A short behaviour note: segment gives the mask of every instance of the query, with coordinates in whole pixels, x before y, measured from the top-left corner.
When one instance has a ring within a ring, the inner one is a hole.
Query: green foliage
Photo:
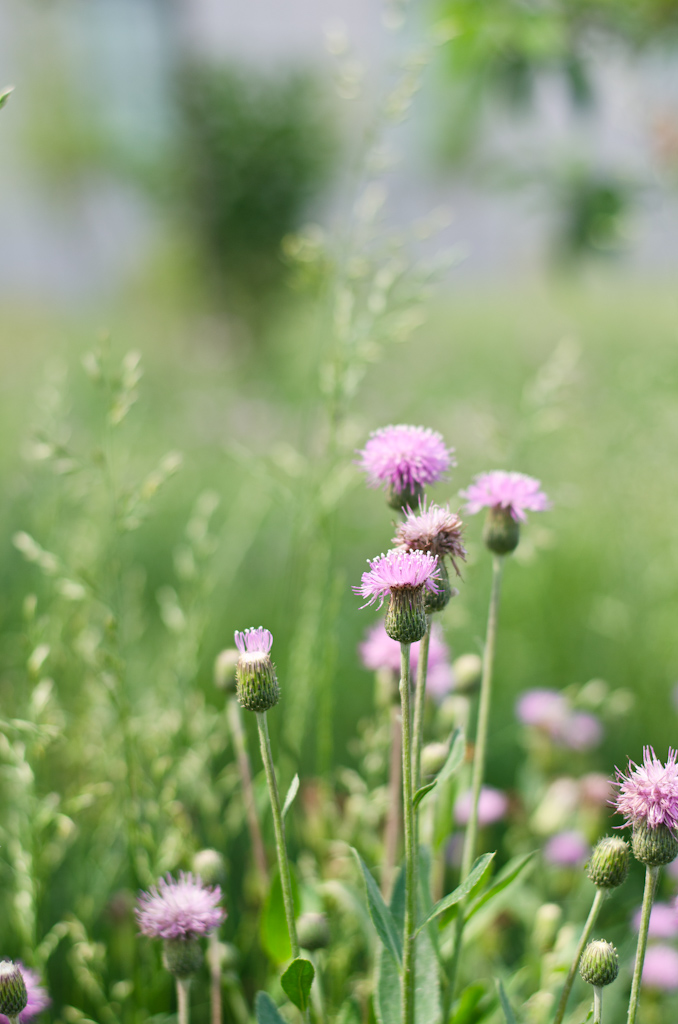
[[[295,1006],[304,1011],[309,1005],[311,988],[315,975],[315,969],[311,961],[301,958],[296,958],[290,965],[283,974],[281,978],[281,984],[283,989]]]

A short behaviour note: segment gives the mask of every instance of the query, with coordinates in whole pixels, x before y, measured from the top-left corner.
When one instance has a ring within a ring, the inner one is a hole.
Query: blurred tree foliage
[[[180,140],[180,175],[185,205],[192,217],[217,280],[234,297],[259,303],[262,290],[275,285],[281,275],[280,244],[284,236],[301,225],[312,201],[327,182],[336,147],[336,137],[319,84],[311,74],[299,71],[268,76],[252,69],[193,64],[184,66],[179,75],[177,95],[181,117]]]

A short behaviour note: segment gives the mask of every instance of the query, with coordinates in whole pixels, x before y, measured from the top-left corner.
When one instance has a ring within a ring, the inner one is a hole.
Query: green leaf
[[[299,777],[296,773],[289,787],[282,809],[282,817],[284,819],[299,790]]]
[[[476,982],[469,985],[462,990],[456,1005],[455,1013],[450,1024],[475,1024],[483,1015],[478,1013],[477,1009],[478,1005],[486,993],[485,984]]]
[[[437,776],[436,780],[440,782],[444,781],[454,774],[464,761],[466,750],[466,742],[464,734],[462,730],[458,728],[453,731],[450,740],[450,747],[447,759]]]
[[[416,809],[423,798],[429,792],[437,785],[437,780],[435,780],[430,783],[418,789],[415,793],[413,799],[413,809]]]
[[[505,1018],[506,1024],[517,1024],[516,1018],[510,1003],[503,984],[500,979],[495,979],[495,982],[499,998]]]
[[[281,986],[293,1004],[303,1012],[308,1007],[311,988],[315,975],[315,968],[309,960],[302,958],[296,958],[289,966],[281,978]]]
[[[255,1005],[255,1012],[257,1024],[286,1024],[277,1007],[272,998],[266,992],[260,991],[256,994]]]
[[[369,912],[380,939],[400,967],[402,960],[402,944],[400,935],[390,909],[386,905],[371,873],[368,869],[357,850],[352,848],[362,872],[366,888]]]
[[[484,854],[476,860],[471,871],[463,883],[458,886],[454,891],[436,903],[431,912],[419,926],[416,935],[432,920],[448,909],[464,899],[481,879],[495,855],[495,852]]]
[[[515,858],[508,863],[498,875],[493,885],[482,894],[471,906],[466,916],[466,920],[470,919],[479,909],[495,896],[512,884],[534,858],[538,851],[533,851],[526,855]]]
[[[0,109],[6,104],[9,97],[14,90],[14,87],[8,87],[0,91]]]
[[[260,929],[262,945],[266,952],[275,963],[281,964],[291,959],[292,953],[287,926],[281,881],[278,872],[273,878],[262,912],[260,922]],[[299,903],[298,891],[294,874],[292,872],[291,877],[293,901],[298,907]]]
[[[442,1012],[441,1008],[439,976],[436,952],[428,929],[417,939],[415,969],[415,1019],[418,1024],[439,1024]],[[401,1024],[402,1015],[400,974],[396,962],[384,946],[380,946],[377,955],[375,987],[375,1013],[379,1024]],[[393,889],[390,906],[390,910],[399,930],[404,928],[405,890],[405,874],[402,868]]]

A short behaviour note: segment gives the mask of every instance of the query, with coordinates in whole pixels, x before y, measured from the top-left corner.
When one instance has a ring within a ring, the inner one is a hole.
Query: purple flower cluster
[[[392,591],[424,588],[434,593],[438,591],[439,568],[437,558],[428,553],[420,551],[408,552],[396,548],[368,562],[370,569],[362,574],[361,585],[353,587],[354,593],[367,599],[365,607],[379,601],[380,608],[384,600]]]
[[[218,906],[222,896],[220,886],[204,887],[201,878],[181,871],[178,882],[169,875],[159,880],[158,886],[140,894],[136,915],[141,933],[150,937],[166,939],[191,939],[205,935],[219,926],[226,916],[225,911]]]
[[[236,631],[234,635],[236,647],[241,654],[268,654],[271,649],[273,638],[269,630],[262,627],[250,628],[240,632]]]
[[[603,735],[602,725],[596,716],[588,712],[574,710],[570,705],[565,695],[557,691],[543,688],[537,688],[523,692],[516,705],[516,716],[521,723],[538,729],[547,735],[555,744],[574,750],[586,750],[599,745]]]
[[[652,747],[647,746],[643,751],[643,763],[638,765],[630,759],[627,774],[616,768],[616,783],[619,788],[616,800],[616,810],[625,817],[625,825],[632,825],[643,820],[651,829],[663,825],[674,831],[678,826],[678,776],[677,751],[669,748],[667,761],[665,765],[658,759]]]
[[[401,491],[411,490],[418,486],[422,487],[436,482],[454,465],[453,450],[446,447],[442,435],[429,429],[407,425],[391,425],[380,429],[370,435],[364,449],[358,452],[360,466],[367,475],[369,486],[376,487],[383,485]]]
[[[359,652],[363,665],[372,672],[381,669],[389,669],[395,673],[400,673],[401,648],[399,643],[388,636],[382,621],[369,629],[364,640],[359,646]],[[437,700],[442,699],[454,687],[454,677],[451,665],[449,648],[444,640],[442,628],[436,621],[432,627],[429,645],[429,654],[427,678],[427,691]],[[417,671],[420,642],[415,642],[410,647],[411,670],[414,677]]]
[[[17,961],[16,965],[20,970],[26,986],[27,998],[27,1004],[18,1016],[19,1022],[27,1022],[47,1008],[51,1001],[46,990],[41,983],[39,975],[33,970],[24,966],[21,962]],[[0,1014],[0,1024],[9,1024],[9,1019],[4,1014]]]
[[[461,497],[467,501],[466,510],[469,514],[476,514],[484,508],[501,508],[509,511],[514,520],[523,522],[526,518],[526,511],[544,511],[550,508],[550,503],[545,493],[540,490],[541,482],[520,472],[491,471],[477,476],[472,484],[464,491],[460,492]]]

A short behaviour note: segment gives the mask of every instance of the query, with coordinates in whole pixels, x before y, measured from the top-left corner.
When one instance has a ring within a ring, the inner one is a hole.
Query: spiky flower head
[[[272,633],[263,627],[257,627],[235,632],[235,644],[240,653],[236,670],[237,698],[241,706],[256,712],[264,712],[277,704],[280,694],[275,668],[269,656],[273,640]]]
[[[629,759],[627,774],[616,768],[616,785],[620,788],[616,800],[616,810],[625,817],[625,824],[634,826],[641,822],[645,823],[652,829],[662,825],[674,832],[678,827],[678,775],[677,752],[669,747],[667,761],[665,765],[658,759],[653,748],[649,746],[643,748],[643,763],[639,765]]]
[[[380,608],[386,596],[391,596],[385,622],[386,631],[391,638],[401,643],[411,643],[420,640],[426,632],[427,620],[424,599],[424,591],[438,592],[440,575],[437,557],[425,552],[394,549],[368,562],[370,569],[362,575],[361,584],[353,588],[355,593],[367,599],[365,607],[378,601]]]
[[[27,1001],[24,1009],[19,1012],[18,1019],[22,1024],[29,1021],[48,1007],[50,1003],[50,999],[37,972],[24,966],[21,962],[15,962],[14,966],[20,969],[25,984]],[[10,1024],[8,1016],[0,1012],[0,1024]]]
[[[427,428],[400,424],[387,426],[371,434],[364,449],[358,451],[360,468],[366,472],[369,486],[375,487],[384,486],[388,492],[390,505],[397,509],[407,506],[415,508],[424,491],[424,487],[437,481],[456,463],[453,456],[453,449],[446,447],[442,435]]]
[[[599,987],[606,986],[615,980],[619,971],[619,960],[616,948],[612,944],[602,940],[596,940],[587,945],[582,955],[579,968],[582,979],[589,984]]]
[[[476,476],[473,483],[464,491],[460,492],[461,497],[467,500],[466,511],[470,514],[476,514],[484,508],[506,509],[515,521],[526,521],[526,511],[544,511],[552,507],[545,493],[540,490],[541,483],[533,477],[517,472],[493,471]]]
[[[1,960],[0,965],[0,1013],[4,1014],[11,1019],[15,1019],[26,1007],[28,1000],[27,989],[22,971],[18,964],[8,960]]]
[[[219,926],[226,916],[225,911],[218,905],[223,895],[219,886],[205,886],[201,878],[190,873],[181,872],[178,881],[168,875],[149,891],[140,893],[135,913],[141,934],[151,937],[172,940],[191,940],[205,935]]]
[[[462,543],[463,524],[459,516],[450,510],[449,506],[429,505],[424,501],[417,511],[407,509],[405,521],[398,525],[393,542],[396,547],[411,551],[419,550],[440,556],[449,556],[456,573],[460,574],[455,559],[465,561],[467,552]]]
[[[628,844],[618,836],[607,836],[600,840],[596,846],[591,856],[587,871],[588,877],[598,888],[606,890],[620,886],[626,879],[629,869],[630,853]]]

